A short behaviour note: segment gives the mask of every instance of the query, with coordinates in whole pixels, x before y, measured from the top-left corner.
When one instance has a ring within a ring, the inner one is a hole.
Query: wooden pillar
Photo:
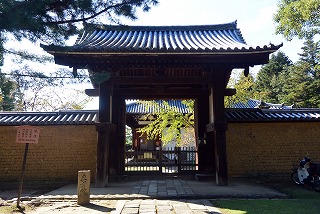
[[[112,122],[116,127],[115,132],[112,133],[109,145],[109,156],[108,160],[109,174],[109,181],[112,180],[113,177],[118,174],[117,170],[118,160],[118,147],[117,147],[119,142],[118,133],[119,133],[118,118],[119,112],[117,107],[119,102],[119,98],[117,97],[112,97]]]
[[[96,172],[95,187],[105,187],[108,183],[108,174],[109,168],[108,164],[109,156],[109,150],[110,138],[112,126],[111,122],[112,104],[112,87],[111,87],[105,83],[100,84],[99,108],[99,121],[96,125],[96,129],[98,133],[97,154]]]
[[[209,122],[208,117],[209,119],[209,99],[208,95],[203,95],[205,96],[198,97],[195,101],[195,118],[196,136],[198,152],[198,171],[201,173],[210,173],[207,168],[208,164],[207,157],[208,157],[207,152],[208,152],[207,145],[208,147],[207,140],[206,126]]]
[[[213,132],[214,152],[215,160],[216,182],[219,185],[228,185],[228,169],[227,160],[226,139],[227,123],[225,119],[225,115],[224,98],[226,87],[226,74],[222,72],[217,72],[213,78],[213,84],[211,88],[211,94],[209,97],[210,102],[210,111],[211,109],[209,120],[210,118],[210,124],[207,125],[207,132]]]
[[[115,96],[113,96],[112,103],[112,125],[113,123],[115,128],[114,130],[111,134],[110,138],[109,149],[108,168],[109,166],[109,181],[113,181],[117,180],[118,175],[123,174],[124,172],[124,161],[125,139],[125,101],[123,97]]]
[[[110,160],[113,164],[112,170],[116,170],[112,173],[118,175],[124,174],[125,168],[125,157],[126,127],[125,129],[126,123],[126,106],[125,99],[122,97],[117,97],[115,102],[113,102],[113,122],[117,127],[117,131],[114,133],[112,141],[112,150],[113,148],[112,156],[110,153]]]

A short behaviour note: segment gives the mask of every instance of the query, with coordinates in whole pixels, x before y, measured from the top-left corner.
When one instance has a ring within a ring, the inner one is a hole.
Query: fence
[[[125,169],[126,173],[137,173],[146,172],[150,173],[152,172],[164,174],[169,173],[175,173],[184,174],[193,173],[198,170],[197,155],[197,151],[195,147],[184,147],[166,148],[158,147],[158,150],[135,150],[127,151],[125,155]]]

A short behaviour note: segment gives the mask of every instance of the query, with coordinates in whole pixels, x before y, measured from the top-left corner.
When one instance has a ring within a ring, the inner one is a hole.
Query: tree
[[[15,0],[5,0],[0,2],[0,66],[2,65],[4,54],[9,55],[15,55],[16,64],[21,66],[15,69],[10,72],[0,73],[2,75],[7,75],[11,82],[16,82],[19,87],[17,95],[15,110],[30,109],[37,109],[36,103],[49,103],[44,100],[40,102],[39,98],[45,87],[52,86],[63,86],[68,78],[70,82],[70,70],[62,69],[57,71],[52,74],[35,69],[24,62],[27,61],[45,63],[52,61],[52,56],[38,56],[25,50],[5,48],[5,44],[12,36],[19,41],[26,39],[32,42],[39,40],[49,43],[63,44],[69,36],[77,34],[85,23],[100,23],[104,22],[121,24],[119,17],[124,17],[132,19],[136,19],[136,9],[141,8],[145,11],[149,10],[151,6],[157,4],[158,0],[89,0],[85,1],[81,0]],[[77,81],[82,81],[89,77],[78,75]],[[33,98],[22,93],[27,91],[33,93]],[[75,103],[70,106],[75,106],[79,107],[84,104],[75,105]],[[55,100],[60,99],[56,95]],[[62,106],[68,106],[61,103]]]
[[[0,111],[10,111],[15,110],[15,97],[14,93],[16,88],[16,84],[14,82],[7,78],[3,75],[0,74]]]
[[[320,0],[282,0],[278,5],[278,10],[274,17],[274,21],[278,24],[276,28],[276,33],[281,34],[288,40],[290,40],[294,37],[306,39],[302,48],[299,61],[292,66],[289,67],[287,75],[282,74],[282,79],[286,78],[285,84],[283,88],[285,93],[282,95],[282,99],[287,102],[294,102],[297,107],[306,107],[310,108],[315,107],[320,108],[320,99],[319,95],[320,91],[320,50],[319,41],[315,43],[314,39],[319,37],[320,32]]]
[[[117,18],[121,16],[132,19],[136,19],[136,9],[141,7],[144,11],[148,11],[152,5],[156,5],[159,1],[155,0],[73,0],[6,0],[1,1],[0,12],[0,28],[1,38],[5,39],[4,33],[12,33],[17,39],[26,38],[31,40],[44,39],[54,40],[55,42],[60,43],[70,36],[77,33],[82,23],[101,23],[101,20],[107,20],[118,23],[121,21]]]
[[[281,97],[282,97],[283,90],[282,90],[284,82],[280,78],[280,76],[284,76],[287,71],[288,67],[292,65],[292,63],[288,57],[282,52],[278,52],[277,54],[273,54],[270,59],[268,64],[264,65],[258,73],[257,75],[257,79],[254,86],[254,90],[259,94],[259,99],[272,103],[282,103]]]
[[[238,80],[234,80],[230,78],[229,83],[230,88],[231,87],[235,88],[236,90],[236,94],[232,96],[228,97],[226,97],[225,104],[225,106],[229,107],[233,107],[235,103],[245,103],[251,98],[255,98],[259,97],[258,93],[254,90],[254,79],[252,75],[248,75],[248,77],[247,77],[241,72]],[[235,82],[235,84],[230,84],[230,83]]]
[[[310,76],[308,74],[308,64],[299,62],[294,65],[290,66],[286,75],[282,74],[282,79],[286,80],[284,86],[283,84],[284,95],[281,97],[284,103],[287,103],[294,104],[296,108],[300,108],[313,107],[309,105],[308,104],[308,99],[309,95],[308,89],[312,80]]]
[[[313,37],[307,37],[303,47],[300,49],[302,49],[302,53],[299,54],[300,58],[299,61],[307,63],[310,67],[310,69],[309,74],[316,78],[317,75],[319,75],[320,65],[320,41],[316,42],[314,41]]]
[[[287,40],[291,40],[294,37],[303,38],[307,38],[307,37],[316,35],[320,33],[320,0],[281,0],[279,4],[278,3],[278,8],[277,12],[274,16],[274,20],[277,25],[276,30],[276,34],[282,34]]]
[[[11,55],[12,65],[10,72],[6,71],[5,73],[0,72],[1,76],[11,82],[16,87],[6,88],[13,91],[6,93],[11,94],[12,106],[10,110],[21,111],[54,111],[60,109],[81,109],[91,99],[83,93],[66,87],[71,83],[75,83],[90,82],[85,70],[79,70],[77,78],[74,78],[69,69],[63,68],[54,69],[49,71],[50,65],[46,62],[51,62],[52,58],[45,56],[32,54],[19,50],[13,53],[8,49],[6,53]]]
[[[151,121],[149,124],[137,130],[142,134],[147,134],[147,139],[152,140],[160,139],[164,145],[172,141],[175,141],[179,144],[183,144],[183,141],[189,143],[187,138],[189,138],[190,134],[190,129],[187,128],[192,128],[194,134],[194,100],[183,100],[182,102],[186,107],[189,113],[185,113],[178,111],[177,107],[168,105],[170,104],[166,101],[159,101],[161,102],[153,101],[140,101],[145,107],[145,108],[150,110],[150,113],[141,115],[139,118],[141,120]],[[184,133],[180,130],[184,127]]]
[[[302,53],[298,54],[300,55],[299,61],[292,65],[288,67],[288,72],[280,74],[280,78],[283,83],[283,88],[282,101],[288,103],[294,103],[296,107],[305,108],[320,108],[320,74],[319,63],[320,59],[319,52],[320,47],[319,42],[314,42],[311,38],[307,38],[302,49]]]
[[[13,70],[9,75],[12,81],[14,81],[16,86],[15,97],[15,101],[14,110],[19,111],[51,111],[71,109],[81,109],[92,99],[89,97],[84,95],[84,92],[68,89],[68,92],[66,92],[66,87],[63,85],[73,82],[77,83],[83,79],[81,77],[74,79],[71,75],[71,73],[59,70],[55,73],[45,74],[41,72],[38,72],[31,68],[27,64],[17,70]],[[79,76],[82,76],[81,73],[79,70]],[[87,79],[89,77],[84,77]],[[64,93],[62,89],[64,89]]]

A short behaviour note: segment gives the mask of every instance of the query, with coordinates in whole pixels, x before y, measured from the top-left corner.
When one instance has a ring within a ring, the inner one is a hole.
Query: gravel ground
[[[115,208],[117,201],[115,200],[105,200],[101,201],[93,201],[92,200],[90,204],[84,206],[80,206],[74,201],[52,202],[45,202],[45,201],[39,206],[33,208],[35,209],[28,212],[26,213],[35,214],[51,214],[62,213],[60,214],[88,213],[92,214],[99,213],[111,213],[112,210],[115,210]]]
[[[90,201],[91,203],[87,205],[79,206],[76,201],[59,201],[37,200],[37,199],[29,201],[24,201],[20,202],[20,205],[23,209],[16,208],[17,204],[16,198],[9,200],[5,200],[0,198],[0,213],[3,214],[11,213],[40,214],[54,214],[59,213],[63,214],[86,213],[93,213],[91,214],[100,213],[111,213],[111,211],[115,210],[117,200],[102,200]]]

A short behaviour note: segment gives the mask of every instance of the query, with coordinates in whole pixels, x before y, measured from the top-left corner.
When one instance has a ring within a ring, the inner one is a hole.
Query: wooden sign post
[[[25,144],[25,148],[23,160],[21,175],[20,179],[20,183],[18,192],[17,207],[20,207],[20,200],[22,192],[23,180],[25,172],[26,166],[26,162],[28,150],[29,143],[36,144],[38,143],[39,136],[40,132],[40,128],[39,127],[31,126],[19,126],[17,128],[16,143],[23,143]]]

